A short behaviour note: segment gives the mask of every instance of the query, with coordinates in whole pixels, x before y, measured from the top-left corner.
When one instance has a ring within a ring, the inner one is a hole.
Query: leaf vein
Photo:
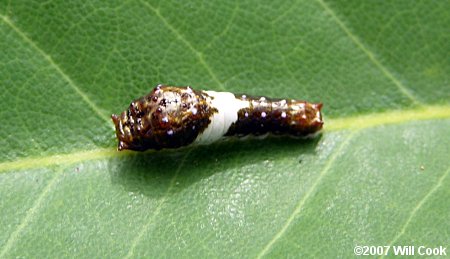
[[[212,40],[208,43],[206,44],[205,49],[206,49],[210,48],[213,43],[214,43],[222,37],[227,34],[230,29],[235,21],[237,14],[238,13],[240,8],[239,3],[237,0],[235,3],[234,9],[233,7],[232,13],[229,19],[228,20],[227,18],[228,22],[222,31],[218,34],[214,36]]]
[[[337,147],[336,151],[332,154],[330,158],[326,163],[324,167],[312,185],[303,196],[298,203],[295,208],[282,227],[274,236],[263,248],[256,258],[261,258],[265,255],[271,250],[273,246],[286,232],[295,219],[301,211],[306,203],[310,197],[315,191],[317,187],[322,181],[329,171],[332,165],[348,144],[352,138],[353,138],[357,131],[352,131],[354,132],[349,133],[343,142]]]
[[[43,190],[32,206],[27,212],[25,217],[17,227],[11,234],[0,252],[0,258],[5,258],[5,256],[13,246],[19,239],[21,234],[26,228],[38,215],[39,210],[42,206],[42,204],[47,196],[52,190],[56,185],[59,179],[62,174],[62,168],[60,168],[56,174],[50,179],[49,183],[45,186]]]
[[[187,40],[185,36],[178,31],[175,27],[171,25],[165,17],[160,13],[159,9],[155,8],[151,5],[145,1],[139,0],[142,4],[152,11],[162,22],[176,37],[177,38],[188,47],[197,58],[202,66],[204,67],[213,80],[219,87],[220,89],[224,91],[226,90],[224,86],[220,81],[215,73],[205,59],[203,53],[198,50]]]
[[[417,204],[413,209],[410,214],[409,216],[403,225],[399,233],[389,242],[388,246],[392,246],[405,232],[414,217],[417,213],[435,192],[441,187],[444,180],[448,175],[450,171],[450,166],[445,173],[441,176],[437,182],[430,190]],[[383,259],[384,256],[379,257]]]
[[[165,204],[174,186],[179,173],[184,165],[187,158],[192,151],[194,149],[190,149],[184,156],[175,172],[173,177],[170,182],[166,192],[165,194],[160,200],[152,216],[148,221],[141,229],[141,230],[133,241],[132,240],[131,246],[128,253],[125,257],[125,258],[129,258],[133,257],[134,251],[136,247],[142,239],[143,237],[148,231],[153,222],[157,215],[159,215],[163,205]]]
[[[0,16],[4,23],[10,27],[14,31],[27,43],[49,63],[51,67],[53,67],[58,73],[68,84],[83,100],[100,118],[109,124],[110,122],[109,117],[104,115],[102,111],[98,108],[94,102],[89,99],[89,98],[74,82],[62,69],[51,57],[51,56],[42,49],[30,38],[21,30],[16,26],[12,23],[8,17],[1,14]]]
[[[423,105],[411,92],[407,87],[394,76],[392,72],[377,59],[373,52],[368,49],[350,30],[344,23],[328,5],[322,0],[316,0],[325,11],[330,15],[332,19],[351,40],[369,59],[393,84],[397,87],[399,91],[417,106],[421,106]]]

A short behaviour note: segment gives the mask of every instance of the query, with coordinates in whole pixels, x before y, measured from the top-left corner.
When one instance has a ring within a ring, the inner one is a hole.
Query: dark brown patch
[[[238,115],[238,119],[230,128],[225,136],[244,136],[249,134],[258,135],[269,133],[281,135],[286,134],[297,136],[305,136],[316,132],[321,129],[323,124],[321,112],[322,103],[315,104],[304,101],[299,101],[287,99],[278,99],[263,97],[254,97],[242,95],[235,98],[250,102],[250,107],[239,110]]]
[[[208,100],[209,96],[202,91],[196,91],[189,87],[178,87],[159,85],[149,94],[133,101],[130,105],[128,109],[121,113],[120,116],[114,114],[111,116],[116,128],[116,135],[119,141],[118,146],[118,150],[128,149],[132,150],[143,151],[149,149],[175,148],[188,145],[194,141],[200,133],[206,129],[210,122],[211,115],[216,111],[210,105]]]

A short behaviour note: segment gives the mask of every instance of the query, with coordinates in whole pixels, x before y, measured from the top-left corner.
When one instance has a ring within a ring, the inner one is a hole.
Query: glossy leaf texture
[[[297,1],[151,1],[141,0],[119,1],[0,1],[0,228],[0,258],[104,258],[179,257],[203,258],[320,257],[351,257],[355,245],[407,245],[432,247],[449,245],[450,209],[449,147],[450,143],[450,1],[333,1],[329,0]],[[287,138],[232,140],[211,145],[173,151],[138,153],[118,152],[110,114],[123,111],[131,100],[149,92],[156,83],[187,85],[200,89],[302,99],[324,103],[325,124],[323,133],[315,138],[303,140]]]

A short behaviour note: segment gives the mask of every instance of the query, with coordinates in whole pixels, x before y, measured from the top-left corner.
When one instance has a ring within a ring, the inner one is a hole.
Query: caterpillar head
[[[193,142],[199,133],[203,131],[210,122],[211,112],[209,96],[200,91],[196,91],[189,87],[176,87],[159,85],[147,95],[137,99],[132,102],[127,110],[123,111],[120,115],[113,114],[111,117],[115,125],[118,141],[118,150],[128,149],[141,151],[149,149],[174,148],[186,145]]]

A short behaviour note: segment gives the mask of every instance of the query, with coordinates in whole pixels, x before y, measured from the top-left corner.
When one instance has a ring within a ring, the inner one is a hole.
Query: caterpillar
[[[123,111],[120,115],[112,114],[111,117],[115,127],[119,151],[125,149],[139,151],[144,151],[149,149],[158,150],[166,148],[177,148],[190,145],[207,144],[214,142],[222,138],[234,136],[241,137],[248,135],[263,135],[269,133],[279,135],[308,136],[321,130],[323,123],[321,111],[322,103],[312,103],[290,99],[284,99],[270,98],[262,96],[258,97],[243,95],[237,95],[227,92],[195,90],[189,86],[181,87],[162,85],[157,85],[149,94],[132,101],[127,110]]]

